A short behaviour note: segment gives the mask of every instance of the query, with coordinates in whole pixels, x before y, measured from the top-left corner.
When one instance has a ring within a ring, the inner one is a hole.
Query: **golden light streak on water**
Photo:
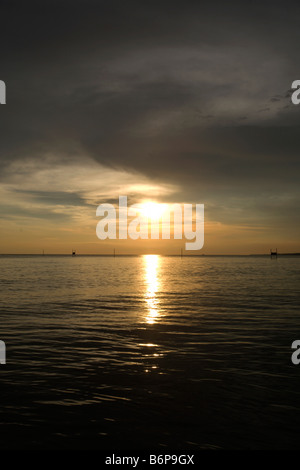
[[[146,317],[146,321],[148,324],[152,324],[156,322],[160,314],[159,305],[159,301],[157,297],[157,291],[159,290],[160,284],[158,277],[159,268],[160,264],[160,257],[157,255],[144,255],[145,271],[145,279],[146,285],[145,298],[146,304],[147,302],[148,313]]]

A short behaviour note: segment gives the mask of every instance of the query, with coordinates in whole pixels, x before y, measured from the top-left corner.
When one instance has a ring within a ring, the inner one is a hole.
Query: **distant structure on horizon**
[[[270,250],[270,254],[271,258],[273,257],[277,257],[277,247],[274,252],[271,248]]]

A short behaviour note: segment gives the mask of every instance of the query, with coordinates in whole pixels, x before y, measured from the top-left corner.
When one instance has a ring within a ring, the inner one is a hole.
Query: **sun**
[[[148,201],[141,204],[141,211],[142,215],[152,220],[156,220],[160,218],[165,210],[167,205],[150,201]]]

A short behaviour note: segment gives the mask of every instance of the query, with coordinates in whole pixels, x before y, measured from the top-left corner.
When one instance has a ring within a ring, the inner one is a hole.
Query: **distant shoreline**
[[[14,254],[12,253],[8,254],[0,254],[0,257],[69,257],[73,258],[82,257],[138,257],[148,255],[155,255],[165,257],[222,257],[264,257],[271,258],[270,252],[269,254],[181,254],[165,254],[155,253],[133,254],[76,254],[76,256],[72,256],[71,254]],[[277,257],[300,257],[300,253],[277,253]]]

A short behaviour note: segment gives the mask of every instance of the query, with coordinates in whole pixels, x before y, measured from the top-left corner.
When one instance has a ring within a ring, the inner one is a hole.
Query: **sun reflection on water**
[[[146,317],[146,321],[149,325],[155,323],[158,318],[160,313],[159,306],[159,301],[157,297],[157,292],[160,286],[158,275],[159,268],[160,262],[160,257],[157,255],[144,255],[145,271],[145,280],[147,288],[145,295],[145,300],[147,304],[148,309],[148,313]]]

